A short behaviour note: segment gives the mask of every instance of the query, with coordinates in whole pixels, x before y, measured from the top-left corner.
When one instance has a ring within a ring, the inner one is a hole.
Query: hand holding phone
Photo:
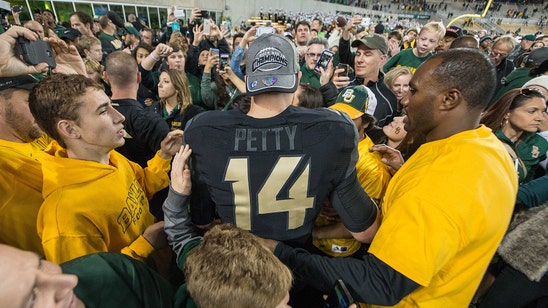
[[[314,71],[318,72],[319,73],[321,72],[320,68],[323,68],[324,70],[328,67],[329,63],[332,59],[334,55],[334,53],[328,50],[324,50],[321,54],[319,58],[314,67]]]
[[[349,65],[344,63],[340,63],[337,67],[337,69],[342,69],[344,70],[337,75],[340,76],[348,77],[350,82],[354,81],[355,77],[355,74],[353,68]]]

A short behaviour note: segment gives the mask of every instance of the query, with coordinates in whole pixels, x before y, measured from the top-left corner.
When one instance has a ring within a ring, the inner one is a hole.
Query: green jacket
[[[512,142],[509,138],[504,135],[500,129],[494,132],[498,139],[502,141],[505,144],[510,146],[515,152],[523,164],[518,162],[517,165],[519,177],[519,183],[522,184],[533,180],[536,166],[547,157],[546,153],[548,150],[548,141],[541,136],[535,133],[525,132],[523,134],[516,143]],[[526,171],[524,173],[523,167],[525,167]],[[513,156],[512,159],[516,160]]]
[[[521,67],[516,69],[503,79],[503,86],[495,95],[488,106],[489,107],[508,91],[515,88],[520,88],[528,81],[533,78],[529,76],[530,68]]]
[[[158,308],[173,307],[174,287],[156,272],[143,263],[125,255],[116,253],[96,253],[78,258],[61,264],[62,273],[78,275],[78,285],[73,289],[77,297],[89,308],[99,307],[104,308],[130,307],[151,308]]]
[[[319,89],[320,89],[321,85],[320,84],[320,75],[309,69],[305,62],[300,68],[302,75],[300,80],[300,84],[308,84],[313,87]]]

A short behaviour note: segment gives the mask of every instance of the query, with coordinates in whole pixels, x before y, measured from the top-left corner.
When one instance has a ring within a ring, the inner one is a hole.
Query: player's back
[[[198,115],[185,129],[185,141],[192,147],[193,193],[200,193],[205,184],[222,221],[232,223],[259,236],[281,240],[293,240],[307,237],[311,232],[314,222],[324,200],[339,183],[354,170],[356,138],[355,126],[351,121],[335,111],[324,109],[311,110],[291,106],[277,116],[266,119],[251,118],[238,110],[226,112],[208,112]],[[193,204],[191,208],[194,223],[206,224],[212,221],[212,211]]]

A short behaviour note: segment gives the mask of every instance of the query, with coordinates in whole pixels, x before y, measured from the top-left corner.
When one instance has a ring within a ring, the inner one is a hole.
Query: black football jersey
[[[223,222],[231,223],[262,237],[285,241],[304,237],[310,234],[323,202],[339,184],[349,177],[356,178],[355,171],[357,135],[354,123],[335,111],[323,108],[313,110],[290,106],[282,113],[272,118],[260,119],[250,117],[238,110],[205,112],[195,117],[185,129],[184,140],[193,150],[191,163],[193,186],[193,194],[199,194],[200,201],[191,203],[191,217],[196,224],[207,224],[213,220],[213,206]],[[356,210],[351,210],[352,215],[360,216],[362,204],[355,204]],[[204,200],[209,193],[212,203]],[[363,231],[367,226],[364,217]]]

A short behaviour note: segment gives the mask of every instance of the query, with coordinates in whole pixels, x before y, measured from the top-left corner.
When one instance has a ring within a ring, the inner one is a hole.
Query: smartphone
[[[328,67],[329,63],[332,59],[334,55],[334,53],[328,50],[324,50],[321,54],[317,62],[314,67],[314,71],[315,71],[319,73],[320,71],[320,67],[324,69],[325,69]]]
[[[17,40],[18,44],[16,44],[15,49],[15,54],[22,57],[25,62],[32,65],[36,65],[40,63],[47,63],[51,69],[56,67],[56,63],[53,52],[50,45],[46,42],[39,39],[35,41],[31,41],[23,37],[18,37]]]
[[[257,28],[256,32],[256,36],[258,37],[264,34],[271,33],[275,33],[275,29],[273,27],[269,26],[261,26]]]
[[[178,21],[174,21],[171,23],[172,31],[173,33],[180,32],[181,32],[180,25]]]
[[[340,63],[337,67],[337,69],[343,69],[344,71],[338,74],[341,76],[349,77],[351,83],[355,78],[355,74],[353,68],[349,65],[344,63]]]
[[[225,72],[225,65],[226,67],[229,63],[229,54],[225,53],[222,53],[220,56],[219,67],[219,71],[221,72]]]
[[[337,307],[342,308],[347,308],[353,304],[359,305],[353,298],[343,281],[338,279],[335,284],[332,293],[328,297],[326,301],[325,308],[335,308]]]
[[[24,10],[23,6],[19,5],[15,6],[12,8],[13,12],[22,12]]]
[[[337,69],[343,69],[344,71],[340,73],[339,72],[339,76],[341,76],[348,77],[349,73],[349,72],[352,68],[351,69],[350,65],[344,63],[340,63],[337,67]]]
[[[201,10],[201,14],[200,12],[201,18],[205,19],[209,19],[209,11],[205,10]]]
[[[215,48],[211,48],[210,51],[210,57],[219,56],[219,49]]]
[[[203,31],[202,31],[204,35],[210,35],[211,29],[211,24],[209,19],[204,19],[203,22]]]

